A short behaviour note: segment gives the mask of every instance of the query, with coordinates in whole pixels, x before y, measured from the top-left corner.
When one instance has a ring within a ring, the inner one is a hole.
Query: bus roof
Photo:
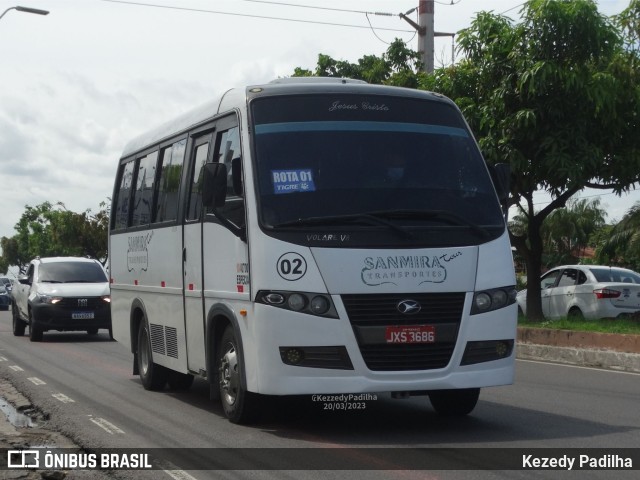
[[[129,156],[176,135],[191,129],[207,122],[219,114],[230,111],[246,103],[249,97],[272,95],[321,93],[340,93],[389,95],[420,98],[446,102],[453,104],[448,98],[436,93],[413,89],[389,86],[371,85],[364,81],[344,78],[322,77],[292,77],[276,79],[266,84],[235,88],[228,90],[216,98],[136,137],[127,143],[122,154],[122,158]]]

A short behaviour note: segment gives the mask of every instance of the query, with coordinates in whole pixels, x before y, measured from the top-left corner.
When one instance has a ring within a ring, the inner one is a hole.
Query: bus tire
[[[476,407],[480,392],[480,388],[472,388],[468,389],[463,389],[443,390],[433,391],[429,393],[429,398],[432,405],[438,414],[448,416],[463,416],[469,414]]]
[[[237,339],[233,328],[230,324],[224,331],[219,344],[216,366],[219,373],[219,383],[220,397],[225,415],[232,423],[241,424],[250,423],[258,417],[258,407],[257,394],[247,391],[243,388],[241,379],[243,370],[242,357],[239,353]]]
[[[137,357],[139,376],[143,386],[147,390],[162,390],[167,383],[168,375],[168,370],[164,367],[153,362],[152,352],[149,331],[146,319],[143,318],[140,323],[138,337],[138,345],[136,359]]]
[[[184,374],[173,370],[169,370],[168,375],[167,382],[170,389],[176,391],[188,391],[192,384],[194,380],[194,376],[190,374]]]

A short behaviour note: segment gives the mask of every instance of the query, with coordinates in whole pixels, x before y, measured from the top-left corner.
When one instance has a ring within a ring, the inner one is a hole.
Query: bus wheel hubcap
[[[235,403],[237,395],[239,382],[239,377],[237,359],[235,348],[231,344],[221,360],[220,373],[220,383],[225,402],[229,405],[233,405]]]
[[[139,355],[140,355],[140,368],[145,376],[146,375],[149,367],[149,356],[148,343],[148,339],[145,332],[143,340],[141,343]]]

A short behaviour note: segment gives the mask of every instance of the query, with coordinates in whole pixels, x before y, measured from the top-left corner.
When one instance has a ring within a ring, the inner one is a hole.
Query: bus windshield
[[[254,129],[254,158],[258,181],[261,223],[266,230],[273,230],[325,226],[344,226],[386,229],[389,223],[405,231],[436,226],[441,229],[461,229],[484,233],[479,240],[498,237],[504,230],[504,221],[489,174],[478,149],[458,111],[444,102],[422,100],[413,98],[323,94],[299,96],[262,98],[252,101]]]

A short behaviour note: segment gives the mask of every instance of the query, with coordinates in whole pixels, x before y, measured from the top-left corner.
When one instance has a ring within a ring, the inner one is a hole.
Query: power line
[[[279,2],[264,0],[238,0],[241,1],[255,3],[269,4],[283,6],[287,6],[301,8],[305,8],[323,10],[342,12],[349,13],[367,14],[378,15],[392,15],[379,12],[372,12],[356,10],[334,8],[295,4],[291,3]]]
[[[366,25],[345,24],[341,23],[317,21],[311,20],[297,19],[260,15],[246,14],[214,10],[191,8],[138,2],[126,0],[97,0],[104,2],[123,4],[154,8],[159,8],[184,11],[242,17],[254,18],[268,20],[286,21],[300,23],[315,24],[342,27],[351,28],[369,29],[370,27]],[[389,28],[385,27],[379,27],[378,30],[390,31],[395,32],[411,33],[411,30]]]
[[[583,196],[579,195],[575,198],[577,199],[584,199],[598,197],[602,197],[608,195],[617,195],[616,192],[608,192],[606,193],[601,193]],[[534,202],[533,204],[534,206],[539,205],[547,205],[551,203],[551,201],[546,201],[542,202]],[[625,193],[629,194],[633,192],[638,191],[639,190],[635,188]]]
[[[370,21],[369,14],[365,14],[370,27],[373,34],[378,40],[387,45],[390,45],[391,43],[386,41],[379,36],[376,32],[373,26]],[[407,44],[411,42],[415,37],[417,35],[417,31],[414,30],[413,34],[411,38],[405,42]]]
[[[500,15],[503,15],[508,12],[515,9],[523,6],[526,2],[524,2],[520,4],[510,8],[500,13]]]

